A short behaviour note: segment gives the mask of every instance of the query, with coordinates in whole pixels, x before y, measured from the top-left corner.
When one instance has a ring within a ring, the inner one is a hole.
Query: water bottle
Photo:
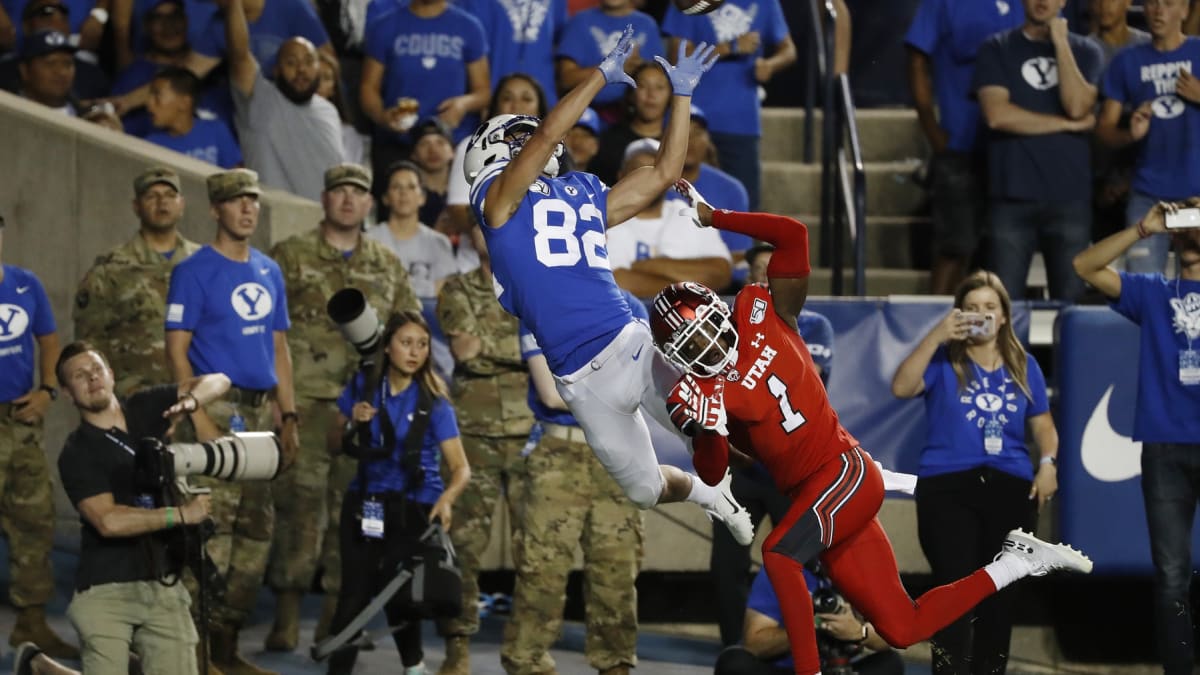
[[[234,405],[234,410],[229,419],[229,427],[230,431],[235,433],[247,431],[245,420],[240,414],[239,410]]]

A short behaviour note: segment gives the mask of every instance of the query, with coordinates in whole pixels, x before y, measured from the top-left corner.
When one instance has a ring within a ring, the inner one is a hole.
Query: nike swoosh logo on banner
[[[639,359],[642,352],[644,348],[644,345],[638,347],[640,348],[635,353],[632,358],[635,362]]]
[[[1138,476],[1141,471],[1140,458],[1142,450],[1142,443],[1133,441],[1130,437],[1119,434],[1112,426],[1108,412],[1110,399],[1115,385],[1110,385],[1094,409],[1085,427],[1081,442],[1081,461],[1087,473],[1097,480],[1105,482],[1119,482]]]

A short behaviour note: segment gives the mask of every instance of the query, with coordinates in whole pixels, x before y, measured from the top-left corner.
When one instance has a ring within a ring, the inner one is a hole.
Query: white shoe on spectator
[[[404,668],[403,673],[405,675],[426,675],[427,671],[424,662],[417,663],[418,664]]]

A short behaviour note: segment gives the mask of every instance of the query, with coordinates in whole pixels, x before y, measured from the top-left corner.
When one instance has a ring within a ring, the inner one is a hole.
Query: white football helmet
[[[472,184],[484,167],[495,162],[511,160],[517,157],[527,139],[541,123],[537,117],[525,115],[502,114],[489,119],[478,127],[468,142],[464,160],[464,173],[468,184]],[[559,159],[565,150],[561,140],[543,169],[543,174],[549,177],[557,177],[560,166]]]

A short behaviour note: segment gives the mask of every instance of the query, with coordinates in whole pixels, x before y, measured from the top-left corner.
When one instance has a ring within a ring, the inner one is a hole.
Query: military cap
[[[261,195],[262,191],[258,182],[258,174],[252,170],[239,168],[210,175],[207,179],[207,189],[210,202],[214,204],[230,200],[243,195]]]
[[[145,170],[136,177],[133,184],[136,197],[140,197],[154,185],[159,184],[169,185],[177,191],[175,192],[181,192],[181,182],[179,176],[171,169],[159,166]]]
[[[358,164],[350,163],[342,163],[329,168],[324,175],[324,190],[328,191],[345,184],[355,185],[367,191],[371,190],[372,174],[370,170]]]

